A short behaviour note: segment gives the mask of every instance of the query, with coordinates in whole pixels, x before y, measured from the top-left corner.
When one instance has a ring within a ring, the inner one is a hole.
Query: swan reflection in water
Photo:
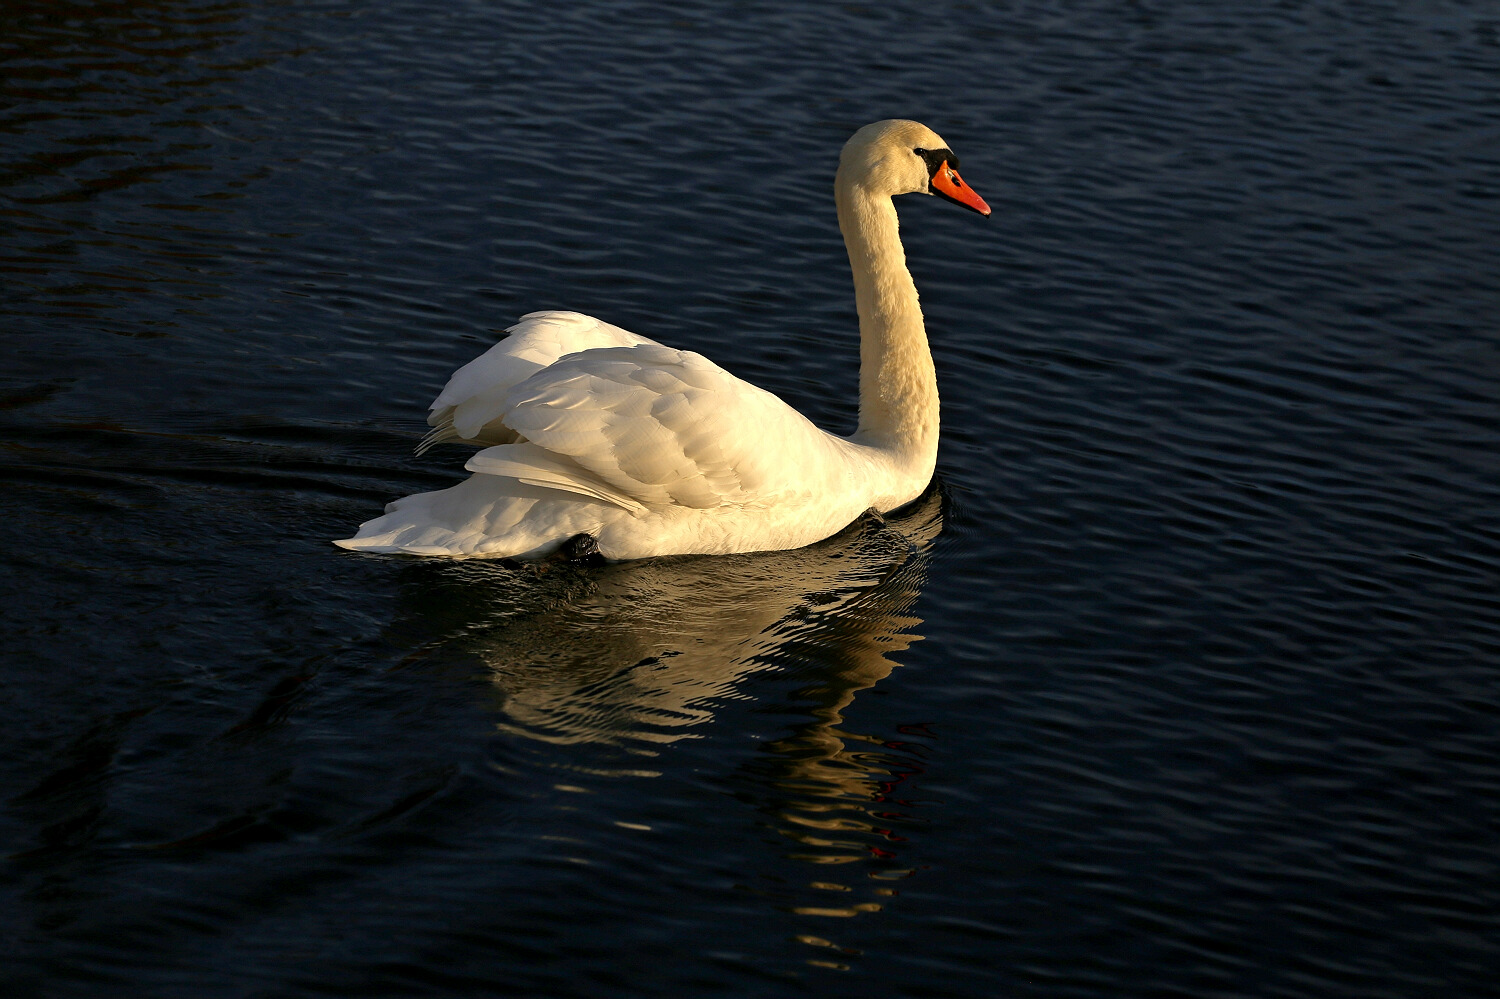
[[[921,639],[911,609],[919,597],[934,540],[942,530],[942,497],[935,487],[913,505],[884,519],[869,515],[834,537],[804,549],[753,554],[649,560],[588,567],[556,562],[514,566],[481,561],[410,564],[404,621],[427,632],[422,645],[483,662],[489,673],[501,730],[513,736],[586,752],[567,752],[568,765],[595,774],[656,776],[655,758],[670,744],[703,736],[727,705],[775,698],[777,734],[732,778],[793,842],[796,860],[826,865],[865,861],[877,895],[879,879],[901,877],[900,836],[887,827],[901,824],[900,781],[919,766],[922,732],[871,737],[842,730],[843,714],[858,693],[879,683],[898,664],[889,657]],[[814,915],[851,915],[880,908],[879,901],[861,901],[824,878],[813,886],[846,892],[842,897],[785,898],[791,911]],[[774,674],[783,682],[754,685],[746,679],[758,673]]]

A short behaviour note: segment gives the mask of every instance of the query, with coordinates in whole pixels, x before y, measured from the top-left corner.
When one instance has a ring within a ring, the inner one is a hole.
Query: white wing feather
[[[488,448],[471,457],[465,466],[467,471],[516,479],[530,485],[575,493],[619,506],[635,514],[646,511],[643,505],[614,489],[570,460],[531,443],[515,443]]]
[[[629,346],[599,348],[566,356],[509,389],[498,402],[502,423],[524,439],[570,460],[621,493],[647,506],[664,504],[701,509],[720,506],[772,503],[843,484],[826,481],[831,471],[844,467],[841,444],[771,393],[738,379],[701,355],[648,342]]]
[[[516,434],[501,424],[503,398],[512,387],[567,355],[591,349],[656,343],[649,339],[585,315],[571,312],[548,311],[528,314],[506,331],[510,334],[474,360],[455,371],[430,408],[427,422],[434,429],[419,443],[418,454],[438,443],[455,439],[484,446],[516,442]]]

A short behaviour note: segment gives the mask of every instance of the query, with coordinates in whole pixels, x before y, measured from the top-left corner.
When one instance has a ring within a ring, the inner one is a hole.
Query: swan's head
[[[838,183],[854,184],[874,193],[889,196],[910,193],[927,193],[936,195],[986,216],[990,215],[989,206],[957,175],[958,158],[939,135],[920,123],[908,120],[890,119],[869,124],[858,130],[846,143],[841,153]]]

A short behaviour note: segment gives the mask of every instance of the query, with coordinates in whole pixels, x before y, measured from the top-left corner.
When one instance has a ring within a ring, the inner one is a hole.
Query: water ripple
[[[1496,966],[1500,493],[1496,476],[1500,33],[1483,5],[1446,0],[1335,4],[1069,0],[881,5],[401,3],[80,0],[0,8],[0,303],[7,353],[0,375],[0,594],[6,608],[0,978],[15,994],[285,995],[519,991],[552,996],[703,994],[1406,996],[1483,993]],[[793,553],[609,567],[445,565],[338,554],[326,545],[389,498],[456,480],[457,452],[412,456],[422,412],[448,373],[533,308],[575,308],[711,356],[841,431],[855,422],[856,325],[828,190],[840,143],[859,123],[896,114],[923,118],[950,140],[997,213],[987,222],[914,197],[900,208],[943,388],[942,502]]]

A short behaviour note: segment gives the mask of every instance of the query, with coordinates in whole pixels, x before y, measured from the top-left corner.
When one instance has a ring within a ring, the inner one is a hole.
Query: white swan
[[[934,473],[940,422],[936,377],[914,284],[905,263],[892,196],[929,192],[988,216],[990,209],[957,175],[958,160],[939,136],[916,121],[886,120],[860,128],[844,145],[834,185],[838,216],[852,268],[861,333],[858,430],[845,439],[824,432],[776,396],[736,377],[697,353],[673,349],[592,318],[567,311],[525,315],[505,339],[455,373],[433,404],[424,448],[451,439],[485,447],[464,466],[474,474],[456,487],[400,498],[338,545],[349,549],[456,557],[540,557],[577,538],[574,548],[616,559],[695,553],[732,553],[797,548],[835,534],[867,510],[890,511],[920,496]]]

